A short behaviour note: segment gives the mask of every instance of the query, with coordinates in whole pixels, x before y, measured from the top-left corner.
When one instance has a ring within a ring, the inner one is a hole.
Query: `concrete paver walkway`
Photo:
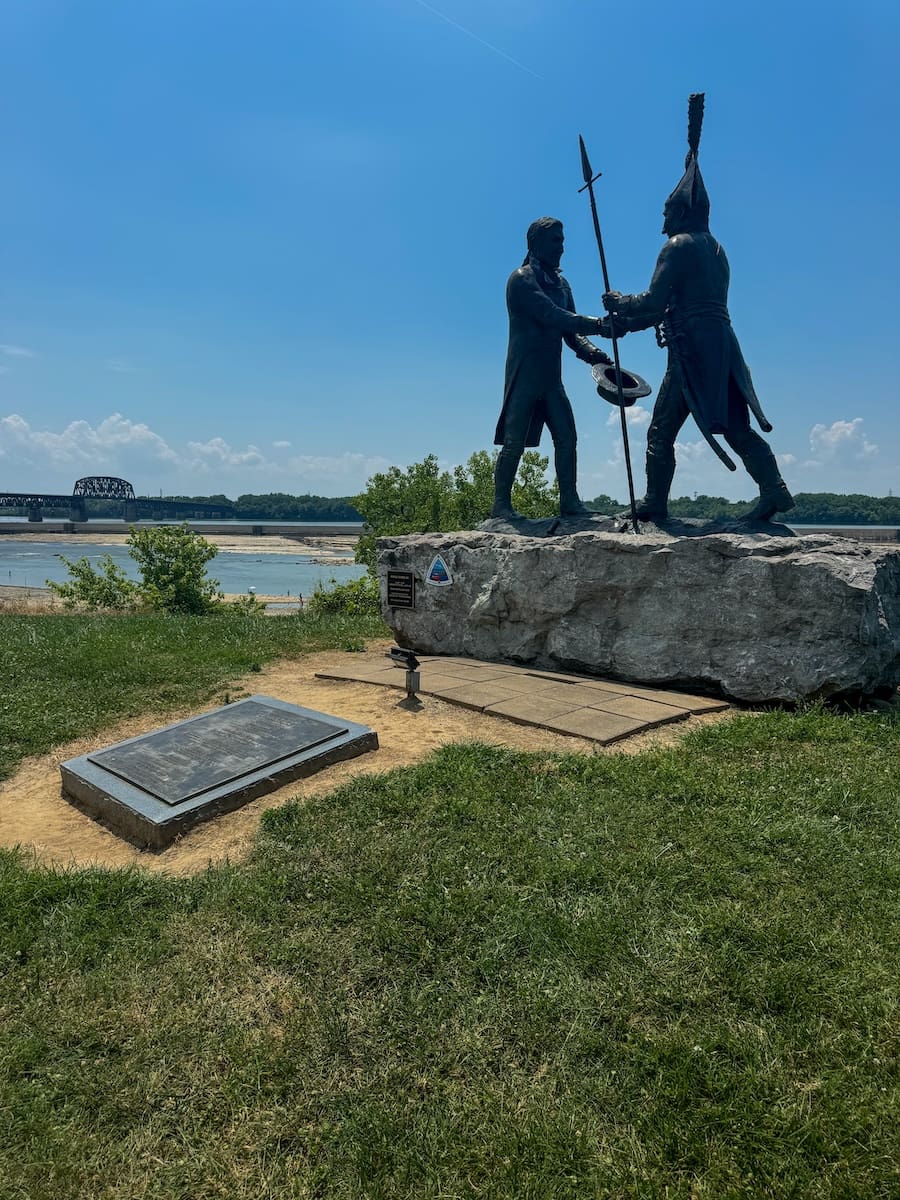
[[[590,739],[606,744],[645,730],[697,714],[723,710],[729,706],[725,701],[590,677],[484,662],[472,659],[434,656],[420,657],[420,693],[523,724]],[[318,674],[319,678],[370,683],[405,689],[405,672],[388,661],[364,659],[357,664]]]

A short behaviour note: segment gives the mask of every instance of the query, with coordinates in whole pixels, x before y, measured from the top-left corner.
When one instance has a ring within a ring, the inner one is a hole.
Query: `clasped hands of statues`
[[[603,295],[602,300],[610,314],[601,318],[596,318],[596,333],[605,338],[610,339],[614,337],[619,340],[628,332],[620,316],[616,321],[616,307],[624,298],[621,293],[611,292]],[[590,357],[590,363],[608,364],[612,362],[608,355],[601,349],[597,348],[596,353]]]
[[[617,291],[612,291],[603,294],[602,299],[603,305],[609,315],[600,319],[600,333],[602,337],[619,339],[625,336],[628,331],[623,316],[620,311],[627,297]]]
[[[614,316],[616,304],[623,299],[620,292],[605,293],[602,298],[604,305],[612,314],[596,319],[597,324],[596,333],[605,338],[610,339],[614,337],[618,339],[625,336],[626,330],[621,320],[616,321]],[[598,348],[588,361],[592,364],[612,364],[612,359],[602,350]]]

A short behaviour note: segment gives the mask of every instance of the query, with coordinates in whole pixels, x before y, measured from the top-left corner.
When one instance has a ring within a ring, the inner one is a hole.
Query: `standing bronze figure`
[[[532,223],[527,232],[528,253],[522,265],[509,278],[506,291],[509,320],[509,338],[503,406],[493,440],[501,447],[495,470],[495,494],[491,517],[518,519],[512,505],[511,492],[524,448],[538,446],[544,425],[549,427],[553,441],[561,516],[584,516],[590,512],[579,500],[576,485],[576,430],[572,409],[561,379],[561,356],[563,340],[586,364],[609,364],[612,360],[584,335],[609,331],[608,319],[576,314],[571,288],[558,269],[565,244],[562,222],[547,216]]]
[[[744,520],[764,521],[795,506],[769,446],[749,425],[751,410],[765,433],[772,429],[762,412],[726,307],[731,270],[724,250],[709,230],[709,198],[699,169],[698,152],[703,113],[704,94],[694,94],[689,99],[688,153],[683,177],[665,202],[663,232],[667,237],[647,292],[638,295],[604,294],[603,301],[619,334],[656,326],[659,345],[668,347],[668,363],[647,434],[647,492],[636,508],[641,519],[664,519],[675,468],[674,440],[689,414],[693,416],[703,435],[726,465],[734,470],[734,464],[711,435],[722,434],[760,489],[759,500]]]

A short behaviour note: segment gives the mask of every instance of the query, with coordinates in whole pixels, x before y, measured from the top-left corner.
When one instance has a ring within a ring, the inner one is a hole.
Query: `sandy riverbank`
[[[247,534],[211,533],[204,535],[221,553],[296,554],[308,558],[327,560],[329,564],[342,565],[352,563],[358,538],[354,535],[348,535],[294,538],[282,535],[256,536]],[[110,546],[126,545],[128,533],[100,533],[27,532],[4,534],[4,542],[17,542],[43,544],[58,543],[76,548],[83,544]]]
[[[0,584],[0,612],[17,612],[38,613],[52,610],[63,611],[64,607],[62,600],[48,588],[14,586]],[[256,601],[261,605],[275,604],[291,606],[281,610],[286,613],[297,610],[298,602],[297,595],[260,594],[256,593]],[[224,593],[225,601],[246,600],[247,594]]]

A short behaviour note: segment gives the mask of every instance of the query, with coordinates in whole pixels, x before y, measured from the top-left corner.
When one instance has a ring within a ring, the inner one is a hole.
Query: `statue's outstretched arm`
[[[562,335],[581,335],[599,332],[601,321],[599,317],[583,316],[569,311],[555,304],[543,291],[530,274],[521,270],[514,273],[508,284],[507,299],[510,312],[524,312],[540,324],[555,330]]]
[[[677,239],[672,239],[662,248],[648,289],[644,293],[629,295],[613,292],[604,295],[603,302],[606,309],[616,317],[616,325],[623,323],[628,331],[642,330],[659,324],[665,313],[676,279],[681,250]]]

